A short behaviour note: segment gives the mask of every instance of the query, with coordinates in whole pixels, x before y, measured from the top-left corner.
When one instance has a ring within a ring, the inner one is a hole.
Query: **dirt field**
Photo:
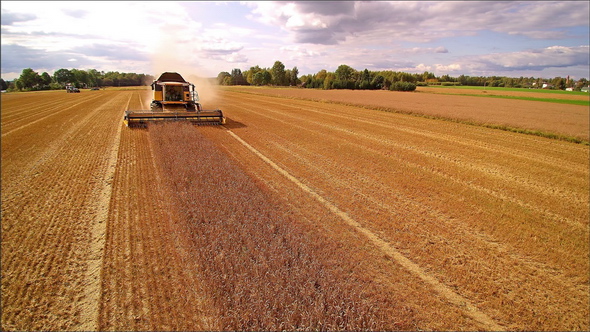
[[[231,330],[292,329],[581,330],[589,330],[589,146],[492,129],[344,105],[220,90],[215,101],[203,104],[205,108],[221,108],[228,118],[227,126],[196,126],[172,123],[134,130],[122,126],[123,110],[146,108],[150,100],[150,90],[98,91],[2,94],[2,330]],[[555,110],[544,108],[547,103],[508,100],[514,110],[536,109],[535,125],[551,130],[584,130],[578,121],[553,122]],[[467,107],[473,97],[430,95],[428,100],[405,99],[402,104],[415,109],[428,102],[442,109]],[[309,99],[334,99],[332,91],[310,91]],[[372,106],[376,98],[361,93],[349,97]],[[578,106],[556,105],[573,117],[580,112]],[[310,90],[268,89],[298,94]]]
[[[452,93],[452,89],[436,88],[424,88],[411,93],[404,92],[360,90],[326,90],[282,88],[236,87],[226,87],[225,89],[252,93],[257,94],[343,103],[351,105],[368,106],[374,108],[470,121],[477,123],[499,125],[558,134],[575,137],[588,141],[590,136],[590,121],[589,110],[587,106],[561,104],[535,101],[502,99],[440,94],[431,92],[437,89],[441,92]],[[540,93],[529,93],[525,96],[534,96],[540,98],[550,98],[555,95]],[[459,92],[468,94],[471,92],[481,94],[481,91],[463,89]],[[589,99],[585,96],[568,96],[573,99]],[[508,91],[503,91],[502,95],[515,95]],[[492,96],[498,92],[490,92]],[[559,98],[567,98],[560,94]]]

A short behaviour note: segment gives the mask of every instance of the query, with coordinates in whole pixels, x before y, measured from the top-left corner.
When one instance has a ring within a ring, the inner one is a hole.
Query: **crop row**
[[[318,330],[359,330],[402,329],[411,327],[394,323],[393,305],[373,284],[354,273],[356,263],[340,248],[338,243],[321,234],[312,232],[309,225],[293,219],[277,201],[213,143],[207,139],[192,125],[151,125],[149,134],[159,169],[167,186],[168,193],[176,202],[178,223],[184,224],[184,231],[191,240],[195,257],[198,261],[206,298],[213,307],[212,316],[219,318],[218,328],[225,330]]]
[[[585,146],[483,128],[340,105],[227,92],[222,101],[229,117],[234,121],[246,125],[232,131],[267,158],[353,218],[364,227],[397,249],[431,276],[455,290],[507,329],[588,329],[587,283],[588,277],[588,152]],[[282,196],[288,196],[292,190],[276,177],[267,181]],[[253,161],[246,166],[259,178],[271,177],[271,173]],[[441,328],[462,329],[456,319],[443,310],[448,325]],[[428,301],[417,309],[433,311],[434,306]],[[226,145],[221,135],[205,133]],[[324,220],[311,216],[311,220],[324,224]],[[418,296],[425,299],[427,292],[420,291]],[[298,199],[294,206],[303,208]],[[433,328],[430,322],[421,326]],[[249,160],[243,154],[239,160]],[[227,146],[232,153],[237,149]]]

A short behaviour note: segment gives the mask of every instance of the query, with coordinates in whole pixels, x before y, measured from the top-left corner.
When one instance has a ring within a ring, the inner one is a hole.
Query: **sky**
[[[212,2],[104,1],[1,1],[1,77],[6,80],[17,78],[25,67],[51,74],[59,68],[143,73],[156,76],[165,71],[175,71],[203,77],[216,77],[221,71],[231,72],[234,67],[244,71],[255,65],[268,69],[278,60],[288,69],[298,67],[299,75],[314,74],[323,69],[333,72],[343,63],[357,70],[389,70],[413,73],[431,72],[437,76],[448,75],[531,77],[550,78],[554,77],[589,78],[590,1],[346,1]]]

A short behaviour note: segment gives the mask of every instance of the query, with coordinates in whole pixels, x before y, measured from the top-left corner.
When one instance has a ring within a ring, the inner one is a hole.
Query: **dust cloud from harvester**
[[[176,72],[183,76],[185,80],[194,84],[199,96],[201,102],[205,108],[221,108],[217,104],[217,86],[207,77],[203,76],[204,68],[208,66],[201,62],[196,61],[197,56],[194,50],[189,47],[185,47],[187,43],[175,39],[175,37],[171,37],[167,35],[163,35],[158,41],[159,47],[157,52],[153,53],[150,58],[152,75],[156,77],[165,72]]]

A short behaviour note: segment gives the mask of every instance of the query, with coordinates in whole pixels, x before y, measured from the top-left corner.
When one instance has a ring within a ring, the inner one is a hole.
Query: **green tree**
[[[307,85],[308,88],[320,88],[324,89],[324,82],[327,76],[327,72],[325,69],[321,69],[318,73],[314,74],[310,83],[312,83]]]
[[[8,85],[5,80],[0,78],[0,90],[6,90],[8,89]]]
[[[561,77],[555,77],[557,78],[553,78],[552,83],[554,85],[555,89],[565,90],[566,86],[566,79]]]
[[[231,78],[232,85],[244,85],[246,84],[246,80],[244,78],[242,73],[240,69],[236,68],[232,69]]]
[[[77,69],[71,69],[70,71],[74,78],[74,82],[73,82],[78,88],[89,85],[88,77],[88,73],[86,71]]]
[[[256,72],[253,76],[250,83],[253,85],[260,86],[262,85],[263,75],[261,71],[257,72]]]
[[[382,89],[384,88],[385,78],[383,75],[377,73],[371,82],[371,86],[372,85],[374,89]]]
[[[268,85],[271,83],[272,77],[271,73],[266,69],[260,69],[262,70],[256,72],[253,77],[252,80],[252,84],[258,86]]]
[[[262,85],[270,85],[272,82],[272,75],[270,71],[266,69],[263,69],[262,72]]]
[[[55,82],[59,83],[63,85],[67,83],[71,83],[74,81],[74,77],[70,70],[61,68],[56,71],[55,70],[53,77]]]
[[[313,82],[313,76],[311,75],[303,75],[298,79],[302,84],[303,87],[310,87],[310,86]]]
[[[110,71],[106,73],[105,72],[104,77],[105,85],[112,86],[121,86],[121,82],[123,77],[122,74],[117,71]]]
[[[253,67],[252,67],[247,71],[243,73],[246,80],[249,84],[257,85],[254,82],[254,76],[258,73],[262,71],[262,69],[257,65]]]
[[[102,85],[102,76],[100,72],[99,72],[95,69],[92,69],[88,70],[88,83],[90,87],[97,87]],[[142,82],[143,85],[146,82]]]
[[[230,83],[231,81],[231,76],[229,72],[220,72],[217,77],[217,83],[220,85],[225,85],[226,80],[225,82],[226,77],[230,77]]]
[[[335,76],[337,80],[342,81],[348,81],[352,79],[355,70],[349,66],[343,64],[339,66],[335,72]]]
[[[293,86],[297,86],[299,83],[298,75],[299,73],[298,69],[296,66],[290,71],[289,80],[289,85]]]
[[[325,69],[322,69],[315,75],[315,79],[323,82],[327,76],[327,72],[328,73]]]
[[[422,79],[424,81],[426,81],[430,79],[434,79],[437,77],[433,74],[435,73],[431,73],[427,71],[426,70],[423,74]]]
[[[41,83],[46,86],[48,86],[52,83],[52,79],[50,75],[46,72],[43,72],[41,75]]]
[[[272,84],[279,86],[287,85],[286,84],[286,76],[285,67],[283,63],[279,61],[275,61],[275,62],[270,72],[272,77]]]
[[[372,78],[371,80],[371,75],[368,69],[364,69],[360,76],[360,80],[358,86],[358,88],[363,89],[372,89],[375,87],[371,84]]]
[[[574,88],[578,91],[582,89],[581,88],[585,87],[589,85],[588,83],[589,83],[588,79],[584,78],[579,78],[581,79],[577,80]]]
[[[323,82],[323,89],[328,90],[333,88],[333,84],[335,79],[335,77],[334,73],[328,72],[325,77],[325,78]]]
[[[416,84],[410,82],[406,82],[400,81],[399,82],[395,82],[391,85],[390,90],[393,91],[415,91],[416,89]]]
[[[24,87],[20,79],[15,79],[14,81],[13,79],[14,86],[16,90],[23,90],[24,88]]]
[[[30,68],[25,68],[22,72],[18,80],[20,85],[19,89],[31,89],[34,87],[38,86],[41,82],[41,78],[38,73],[34,71]]]
[[[355,84],[357,73],[353,68],[347,65],[341,64],[337,69],[334,74],[335,76],[335,80],[332,85],[332,88],[337,89],[355,89]]]

